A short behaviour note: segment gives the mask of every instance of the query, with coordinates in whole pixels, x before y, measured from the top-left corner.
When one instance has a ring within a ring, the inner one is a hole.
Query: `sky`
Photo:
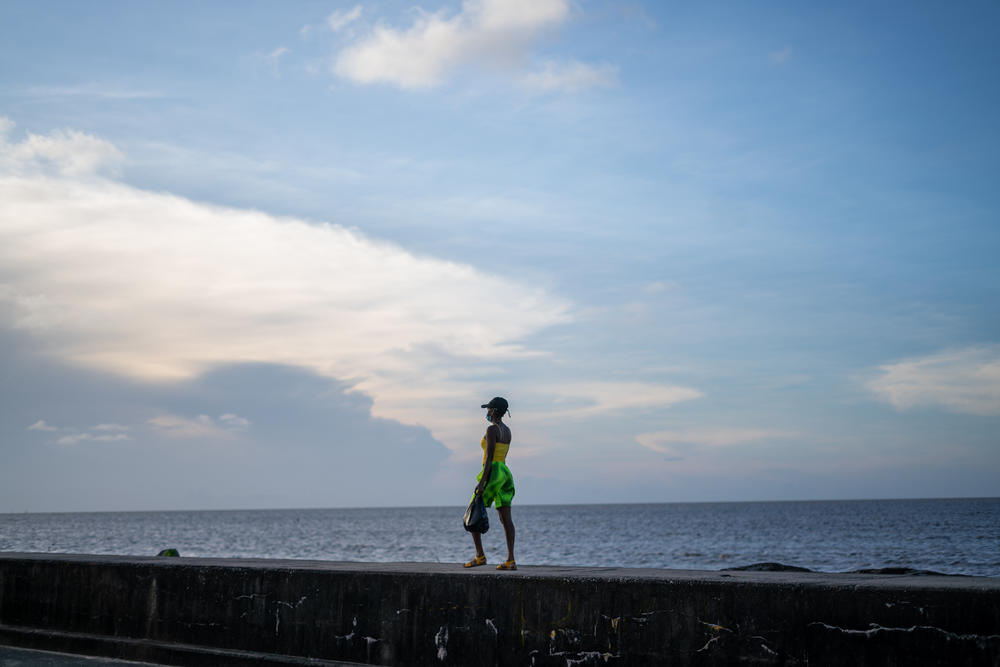
[[[1000,496],[1000,42],[1000,6],[992,2],[681,3],[580,0],[125,2],[6,1],[0,13],[0,512],[465,505],[475,483],[488,399],[508,398],[513,442],[508,460],[522,504]]]

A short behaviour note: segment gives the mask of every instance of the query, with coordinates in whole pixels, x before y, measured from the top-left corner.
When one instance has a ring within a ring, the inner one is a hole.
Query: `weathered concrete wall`
[[[1000,665],[1000,579],[803,573],[711,572],[601,568],[524,567],[515,573],[438,564],[375,564],[299,561],[93,556],[0,553],[0,643],[182,664],[279,664],[307,659],[393,665],[809,665]]]

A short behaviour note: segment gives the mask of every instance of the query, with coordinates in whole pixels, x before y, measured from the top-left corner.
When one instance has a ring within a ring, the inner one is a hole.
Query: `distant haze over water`
[[[613,505],[514,506],[519,564],[678,568],[714,570],[769,561],[828,572],[897,567],[979,576],[1000,576],[1000,499],[889,500]],[[167,547],[177,548],[183,556],[277,558],[391,562],[461,562],[473,554],[472,541],[460,525],[463,507],[135,512],[118,513],[0,514],[0,551],[152,555]],[[491,530],[483,537],[490,563],[503,560],[503,529],[491,510]]]

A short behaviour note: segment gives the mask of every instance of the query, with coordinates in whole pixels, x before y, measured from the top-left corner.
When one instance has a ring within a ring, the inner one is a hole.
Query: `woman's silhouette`
[[[514,555],[515,530],[511,515],[511,504],[515,491],[512,474],[505,462],[512,438],[510,428],[502,422],[502,417],[508,413],[508,403],[503,397],[496,397],[480,407],[488,409],[486,417],[490,423],[481,442],[483,453],[483,468],[477,478],[478,482],[475,493],[482,496],[484,503],[487,507],[494,503],[505,531],[507,547],[507,560],[496,567],[500,570],[517,570]],[[468,568],[480,566],[486,564],[480,533],[472,532],[477,555],[463,565]]]

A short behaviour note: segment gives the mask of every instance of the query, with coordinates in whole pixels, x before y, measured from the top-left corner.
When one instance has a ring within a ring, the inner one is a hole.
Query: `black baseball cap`
[[[485,408],[498,409],[504,412],[508,411],[508,401],[501,397],[493,397],[487,404],[483,404],[480,408]]]

